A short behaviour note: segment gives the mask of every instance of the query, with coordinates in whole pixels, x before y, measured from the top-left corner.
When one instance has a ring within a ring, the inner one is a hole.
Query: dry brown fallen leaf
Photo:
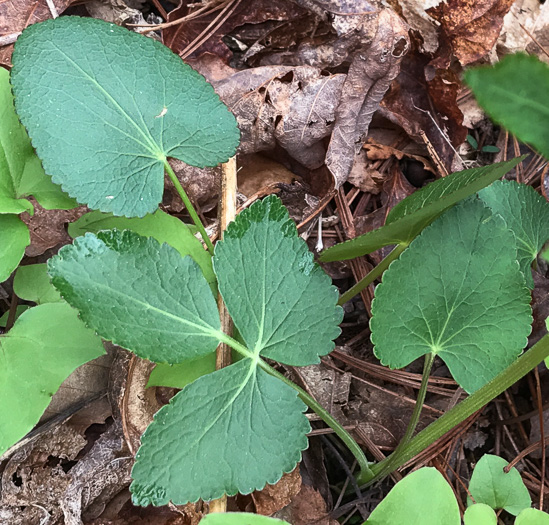
[[[440,23],[439,48],[434,59],[431,63],[432,67],[440,69],[448,69],[453,55],[457,58],[463,67],[481,59],[489,53],[495,44],[500,34],[503,24],[503,19],[515,0],[447,0],[427,10],[428,14]]]
[[[52,18],[52,13],[46,1],[42,0],[5,0],[0,3],[0,43],[2,43],[3,38],[20,32],[29,25]],[[13,44],[7,45],[0,45],[0,64],[5,65],[10,65],[11,56],[13,49]],[[71,4],[73,0],[53,0],[57,13],[60,14]]]
[[[359,153],[363,141],[367,134],[373,115],[394,78],[398,75],[402,59],[409,49],[408,27],[393,10],[385,9],[379,13],[377,20],[377,30],[370,45],[359,48],[353,55],[336,114],[336,120],[326,157],[326,165],[334,177],[337,188],[343,184],[351,171],[355,156]],[[361,20],[355,22],[355,31],[362,27],[365,22]],[[347,31],[351,28],[343,26]]]
[[[302,485],[301,477],[298,465],[292,472],[284,474],[280,480],[275,485],[266,485],[264,489],[252,493],[251,496],[255,506],[256,513],[267,516],[271,515],[287,506],[296,495],[300,492]]]
[[[345,79],[345,75],[323,75],[319,69],[307,66],[264,66],[238,72],[214,84],[215,89],[237,118],[241,132],[240,153],[254,153],[273,149],[278,143],[301,163],[311,169],[319,168],[324,162],[325,150],[321,140],[330,134],[335,118],[335,111],[339,101],[341,87]]]
[[[276,513],[274,517],[285,520],[294,525],[338,525],[338,521],[330,518],[325,502],[320,493],[313,488],[307,485],[303,485],[300,491],[286,508]]]
[[[31,240],[31,244],[25,249],[25,255],[29,257],[35,257],[60,244],[67,244],[72,241],[65,228],[65,224],[76,221],[81,216],[89,210],[84,206],[80,206],[71,210],[44,210],[33,198],[30,199],[34,206],[34,214],[32,217],[27,213],[21,214],[22,221],[26,223],[29,228]]]

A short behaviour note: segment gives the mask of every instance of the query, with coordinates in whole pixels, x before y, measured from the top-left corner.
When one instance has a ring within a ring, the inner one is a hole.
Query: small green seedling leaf
[[[105,353],[100,339],[78,319],[77,312],[65,303],[52,303],[35,307],[23,313],[8,333],[0,337],[0,455],[25,435],[37,422],[49,404],[52,397],[62,383],[77,367]]]
[[[15,294],[21,299],[34,302],[38,304],[54,303],[63,301],[60,294],[51,283],[47,271],[47,265],[44,263],[24,266],[20,266],[17,270],[14,279],[13,286]]]
[[[10,214],[0,215],[0,282],[5,281],[16,268],[23,257],[26,248],[30,243],[30,236],[29,231],[26,225],[17,215]]]
[[[165,505],[171,500],[176,504],[196,501],[200,498],[208,500],[238,493],[246,494],[278,481],[283,473],[294,469],[301,456],[301,451],[307,447],[306,434],[311,428],[303,413],[306,407],[294,390],[258,367],[254,359],[246,358],[237,363],[196,380],[179,393],[156,414],[153,422],[144,433],[132,473],[134,480],[130,488],[135,505]]]
[[[148,380],[147,387],[161,386],[181,389],[194,381],[198,378],[213,372],[216,370],[216,352],[212,353],[182,362],[182,363],[172,365],[160,363],[155,366]]]
[[[460,525],[461,521],[458,504],[451,488],[442,475],[435,468],[422,468],[406,476],[397,483],[389,493],[374,510],[364,525]]]
[[[141,217],[155,211],[162,197],[164,185],[164,168],[169,156],[195,166],[214,166],[233,155],[239,142],[239,132],[234,118],[205,79],[159,42],[117,26],[94,18],[61,17],[32,25],[23,31],[15,46],[11,79],[18,113],[46,170],[71,196],[95,209],[120,215]]]
[[[498,153],[500,150],[500,148],[494,145],[486,145],[482,147],[481,151],[484,153]]]
[[[479,192],[479,196],[490,208],[493,212],[501,215],[516,237],[517,245],[518,260],[527,282],[528,286],[532,289],[534,285],[531,269],[531,264],[537,257],[544,244],[549,238],[549,203],[530,186],[512,181],[496,181],[490,186]]]
[[[356,238],[334,246],[321,253],[319,258],[322,262],[326,262],[349,259],[370,253],[384,246],[395,244],[407,245],[430,223],[443,212],[461,200],[472,195],[504,175],[521,161],[522,157],[508,161],[454,173],[443,178],[437,180],[415,192],[395,206],[388,215],[385,226],[367,233]]]
[[[454,378],[467,392],[472,393],[494,377],[516,359],[526,345],[531,323],[530,295],[517,262],[515,237],[499,215],[492,215],[489,209],[476,197],[461,203],[444,214],[422,232],[384,274],[383,281],[376,289],[372,310],[371,329],[375,355],[386,365],[392,368],[401,368],[427,353],[438,355],[444,360]]]
[[[473,149],[477,150],[478,148],[478,143],[477,141],[472,135],[468,134],[466,138],[467,142],[470,144]]]
[[[105,213],[98,211],[93,211],[84,215],[69,225],[68,230],[69,235],[74,238],[83,235],[88,232],[97,233],[102,230],[115,229],[123,230],[127,229],[145,237],[151,237],[162,243],[167,243],[178,251],[182,256],[189,255],[200,267],[206,279],[216,293],[216,279],[212,266],[211,257],[200,241],[194,236],[189,226],[178,219],[160,210],[156,210],[153,214],[148,214],[141,218],[114,217],[111,213]]]
[[[245,513],[213,513],[205,516],[201,521],[201,525],[290,525],[285,521],[255,514]]]
[[[547,103],[547,94],[549,90],[549,66],[533,56],[520,53],[506,56],[498,63],[491,67],[482,67],[469,70],[465,74],[465,80],[472,90],[479,103],[493,119],[519,138],[523,142],[530,144],[549,159],[549,107]]]
[[[67,209],[75,207],[77,203],[62,192],[60,187],[52,183],[51,179],[46,175],[24,128],[20,123],[13,105],[13,99],[9,82],[9,73],[4,69],[0,67],[0,213],[7,213],[18,214],[24,212],[33,213],[33,205],[24,197],[33,196],[46,209],[60,208]]]
[[[484,503],[495,510],[503,509],[516,517],[522,510],[531,507],[531,499],[528,491],[518,471],[514,467],[506,474],[503,469],[509,464],[503,458],[493,455],[485,454],[478,462],[474,469],[469,486],[469,490],[476,503]],[[469,506],[472,501],[468,499]]]
[[[334,347],[333,341],[340,333],[339,325],[343,317],[343,309],[336,305],[338,294],[330,279],[318,265],[314,263],[312,254],[303,240],[298,236],[296,227],[278,197],[269,196],[241,213],[236,221],[231,223],[224,234],[224,240],[215,246],[214,269],[217,275],[219,288],[226,306],[238,330],[248,347],[268,358],[290,365],[301,366],[319,362],[319,357],[332,351]]]
[[[59,254],[48,261],[48,270],[54,285],[68,302],[79,310],[82,319],[103,337],[133,351],[142,358],[165,363],[178,363],[186,359],[208,354],[215,350],[220,340],[220,322],[215,299],[197,264],[189,257],[182,258],[176,250],[166,244],[160,245],[155,239],[142,237],[130,231],[107,230],[77,238],[74,243],[61,249]]]
[[[497,516],[494,510],[489,506],[483,503],[478,503],[472,505],[467,508],[464,514],[464,525],[497,525]]]
[[[536,509],[531,508],[527,508],[520,512],[515,521],[515,525],[549,525],[549,514]]]

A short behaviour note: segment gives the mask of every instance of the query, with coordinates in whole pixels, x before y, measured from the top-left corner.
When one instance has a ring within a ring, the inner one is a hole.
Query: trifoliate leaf
[[[285,521],[256,514],[244,513],[215,513],[204,516],[201,521],[201,525],[290,525]]]
[[[47,209],[59,208],[66,209],[76,206],[76,202],[63,193],[60,187],[52,183],[51,179],[46,175],[24,128],[20,123],[13,105],[13,99],[9,82],[9,73],[4,69],[0,67],[0,213],[9,213],[18,214],[26,211],[33,214],[33,205],[24,197],[34,196],[41,205]]]
[[[181,389],[199,378],[216,370],[216,352],[214,352],[192,359],[187,360],[180,363],[171,365],[163,363],[157,364],[153,370],[147,383],[147,387],[159,386],[177,388]]]
[[[4,282],[18,265],[24,255],[25,249],[30,243],[30,235],[27,226],[17,215],[10,214],[0,215],[0,282]]]
[[[453,205],[478,191],[504,175],[523,159],[518,158],[509,161],[454,173],[431,183],[403,200],[392,209],[387,218],[385,226],[367,233],[356,238],[334,246],[322,252],[319,258],[322,262],[327,262],[354,258],[374,251],[384,246],[395,244],[408,244],[431,222],[443,212]]]
[[[29,26],[18,39],[13,56],[12,82],[18,113],[46,170],[69,194],[92,208],[120,215],[140,217],[155,210],[161,200],[164,186],[164,167],[167,157],[173,157],[195,166],[214,166],[233,155],[240,139],[235,119],[202,76],[183,63],[179,57],[155,40],[94,18],[61,17]]]
[[[133,502],[138,505],[163,505],[171,501],[176,504],[219,498],[224,494],[249,493],[279,480],[283,473],[293,470],[307,445],[306,434],[311,428],[303,413],[306,407],[294,390],[258,367],[254,359],[246,358],[235,364],[198,379],[181,391],[155,415],[154,420],[143,435],[132,473],[133,481],[131,487]]]
[[[20,266],[17,270],[14,278],[13,285],[14,291],[19,298],[40,304],[59,302],[63,301],[59,293],[51,283],[47,271],[47,265],[44,263],[24,266]]]
[[[253,204],[250,208],[242,212],[226,230],[223,241],[217,242],[214,258],[214,269],[218,279],[219,289],[229,313],[247,346],[265,357],[291,365],[301,366],[319,362],[319,357],[328,353],[335,347],[333,341],[340,333],[339,325],[343,316],[343,310],[337,304],[338,294],[330,279],[319,266],[314,263],[312,254],[303,240],[298,237],[296,227],[278,197],[271,196]]]
[[[394,486],[389,493],[374,510],[364,525],[460,525],[461,521],[458,504],[451,488],[442,475],[435,468],[422,468],[405,477]]]
[[[79,366],[102,355],[104,351],[101,340],[78,319],[76,311],[65,303],[39,305],[23,313],[9,332],[5,335],[0,336],[0,455],[32,429],[48,406],[53,395],[65,379]]]
[[[160,210],[158,210],[152,214],[148,214],[141,218],[116,217],[111,214],[98,211],[93,211],[84,215],[69,225],[68,230],[69,235],[74,238],[89,232],[96,233],[102,230],[113,229],[129,229],[142,236],[155,238],[159,243],[166,243],[175,248],[182,256],[190,255],[200,267],[212,290],[216,290],[216,278],[212,268],[211,256],[201,243],[192,233],[188,225]]]
[[[467,508],[464,514],[464,525],[497,525],[497,516],[494,510],[489,506],[483,503],[474,504]]]
[[[549,525],[549,514],[533,508],[529,508],[523,510],[517,517],[514,525]]]
[[[220,339],[220,322],[215,299],[197,264],[189,257],[184,258],[173,248],[165,244],[161,245],[154,239],[142,237],[130,231],[107,230],[77,238],[74,243],[61,249],[59,254],[48,261],[48,269],[53,283],[67,302],[79,310],[82,319],[103,337],[132,351],[141,357],[158,362],[179,363],[185,359],[207,354],[215,350]]]
[[[474,469],[469,486],[469,490],[476,503],[484,503],[495,510],[503,509],[516,517],[522,510],[531,506],[531,499],[528,491],[518,471],[513,466],[507,474],[503,469],[509,464],[506,460],[495,455],[485,454],[478,462]],[[472,504],[472,500],[468,499],[468,505]]]
[[[547,103],[547,93],[549,89],[549,66],[541,61],[536,57],[520,53],[507,56],[494,66],[471,69],[465,73],[465,80],[472,90],[480,105],[493,119],[515,135],[522,141],[533,145],[544,157],[549,158],[549,107]]]
[[[489,206],[493,213],[498,213],[503,217],[508,226],[516,236],[518,260],[528,285],[531,289],[535,286],[531,270],[531,265],[546,241],[549,239],[549,203],[530,186],[512,181],[496,181],[490,186],[479,192],[479,197]]]
[[[375,353],[382,363],[393,368],[402,368],[427,352],[438,355],[444,360],[455,380],[470,394],[489,381],[516,359],[526,344],[531,324],[530,295],[517,262],[515,237],[499,215],[494,215],[478,198],[465,201],[448,211],[422,232],[384,274],[383,281],[376,289],[372,309],[371,327]]]

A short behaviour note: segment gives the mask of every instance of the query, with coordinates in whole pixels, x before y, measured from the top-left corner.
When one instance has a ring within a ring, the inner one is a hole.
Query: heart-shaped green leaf
[[[480,192],[479,197],[490,207],[493,212],[501,215],[516,237],[518,260],[528,285],[531,289],[535,286],[531,270],[531,265],[546,241],[549,239],[549,203],[530,186],[512,181],[497,181]]]
[[[283,473],[293,470],[300,459],[301,451],[307,447],[306,434],[311,428],[303,413],[306,407],[294,390],[258,367],[256,361],[246,358],[231,366],[199,378],[179,393],[155,415],[154,421],[144,433],[132,473],[134,480],[131,486],[134,503],[138,505],[165,505],[170,500],[176,504],[219,498],[224,494],[234,495],[238,492],[246,494],[278,481]]]
[[[470,394],[489,381],[516,359],[526,344],[531,322],[530,295],[517,262],[515,237],[499,215],[494,215],[477,197],[466,201],[448,211],[422,232],[384,274],[383,281],[376,289],[372,310],[371,327],[375,353],[382,363],[394,368],[402,368],[419,357],[428,353],[439,355],[446,363],[455,380]]]
[[[531,499],[528,491],[517,469],[513,467],[507,474],[504,469],[509,464],[506,460],[495,455],[485,454],[478,462],[473,471],[469,486],[471,495],[477,503],[484,503],[495,510],[503,509],[516,517],[522,510],[531,506]],[[470,497],[467,504],[472,505]]]
[[[498,525],[498,518],[492,507],[483,503],[476,503],[466,509],[463,518],[464,525]]]
[[[25,197],[32,195],[46,209],[58,208],[63,209],[68,209],[76,206],[76,202],[63,193],[60,187],[52,183],[51,179],[47,177],[26,133],[15,112],[9,79],[9,73],[4,69],[0,67],[0,213],[7,213],[18,214],[26,211],[32,214],[33,206]]]
[[[71,196],[95,209],[127,216],[142,216],[155,210],[162,197],[164,182],[164,167],[168,157],[173,157],[195,166],[212,166],[225,161],[234,154],[239,141],[236,121],[207,82],[166,47],[155,40],[93,18],[61,17],[29,26],[18,39],[13,56],[12,82],[18,113],[46,170]]]
[[[48,406],[53,395],[65,379],[79,366],[102,355],[104,351],[101,340],[78,319],[76,311],[64,302],[41,305],[31,309],[22,314],[8,333],[0,337],[0,455],[32,429]]]
[[[212,513],[205,516],[201,521],[201,525],[290,525],[285,521],[256,514],[242,513],[238,513]]]
[[[549,514],[533,508],[529,508],[523,510],[517,517],[514,525],[549,525]]]
[[[549,107],[547,103],[547,94],[549,90],[549,66],[541,61],[536,57],[520,53],[507,56],[494,66],[471,69],[465,73],[465,80],[472,90],[479,103],[494,120],[502,125],[521,140],[532,145],[545,157],[549,159]]]
[[[111,213],[105,213],[98,211],[93,211],[82,216],[68,227],[68,233],[74,238],[89,232],[96,233],[102,230],[115,229],[123,230],[127,229],[145,237],[151,237],[162,243],[166,243],[175,248],[182,256],[189,255],[200,267],[206,279],[216,293],[216,279],[212,266],[211,256],[198,239],[192,234],[190,227],[178,219],[160,210],[156,210],[153,214],[148,214],[141,218],[114,217]]]
[[[0,282],[4,282],[18,265],[24,255],[25,249],[30,243],[30,235],[27,227],[23,221],[16,215],[10,214],[0,214]]]
[[[394,486],[389,493],[374,510],[364,525],[460,525],[461,521],[458,504],[451,488],[442,475],[435,468],[422,468],[405,477]]]
[[[16,272],[13,283],[13,289],[17,296],[21,299],[34,302],[38,304],[54,303],[63,301],[59,293],[51,283],[47,271],[47,265],[44,263],[24,266],[20,266]]]
[[[237,328],[249,348],[268,358],[294,366],[301,366],[319,362],[319,357],[328,353],[335,347],[333,341],[340,333],[339,324],[343,317],[343,309],[337,305],[338,292],[322,269],[313,260],[313,256],[302,239],[298,237],[295,224],[289,217],[288,212],[277,197],[269,196],[241,213],[225,232],[223,241],[216,244],[214,260],[214,269],[218,279],[219,290]]]
[[[60,250],[59,255],[48,260],[48,269],[54,285],[68,302],[79,310],[83,320],[103,337],[131,350],[141,357],[159,362],[178,363],[186,359],[207,354],[215,350],[220,340],[220,322],[215,299],[197,264],[189,257],[182,258],[176,250],[166,244],[160,245],[155,239],[142,237],[130,231],[107,230],[77,238],[73,244]]]
[[[494,510],[489,506],[483,503],[478,503],[472,505],[467,508],[464,514],[464,525],[497,525],[497,516]]]
[[[501,177],[520,162],[523,158],[518,158],[509,161],[454,173],[443,178],[437,180],[410,195],[394,207],[388,215],[385,226],[367,233],[356,238],[334,246],[322,252],[319,258],[322,262],[350,259],[370,253],[384,246],[395,244],[409,244],[419,233],[426,226],[447,209],[467,197],[472,195],[491,183]]]

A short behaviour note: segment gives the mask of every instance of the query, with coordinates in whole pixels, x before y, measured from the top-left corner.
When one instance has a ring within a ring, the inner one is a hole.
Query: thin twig
[[[46,0],[46,2],[47,4],[53,19],[59,17],[59,14],[53,0]]]
[[[181,58],[185,58],[191,54],[203,44],[214,33],[219,29],[232,14],[241,1],[239,0],[230,0],[220,13],[208,25],[180,54]]]
[[[21,34],[21,32],[15,32],[17,33],[7,34],[9,35],[0,36],[0,47],[8,45],[13,44]]]

